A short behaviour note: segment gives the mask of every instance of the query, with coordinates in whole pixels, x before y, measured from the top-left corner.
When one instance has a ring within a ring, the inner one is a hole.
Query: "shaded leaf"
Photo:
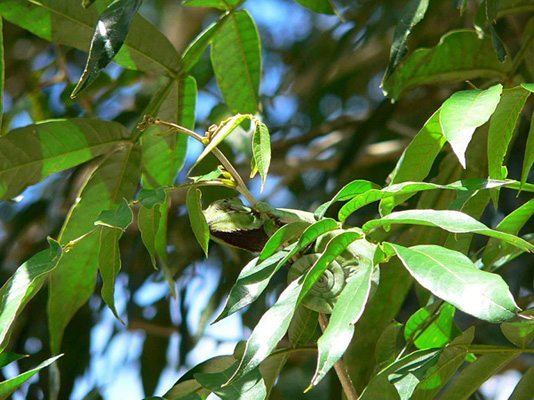
[[[113,209],[103,211],[99,216],[97,220],[94,224],[98,226],[102,226],[110,228],[114,228],[118,229],[122,231],[126,230],[133,220],[133,214],[128,202],[126,199],[122,199],[118,206]]]
[[[109,152],[116,147],[127,142],[129,134],[127,130],[118,123],[85,118],[53,120],[13,130],[0,138],[0,199],[6,199],[15,196],[29,186],[42,180],[53,173],[59,172],[83,163],[95,157]]]
[[[529,173],[534,163],[534,113],[531,118],[530,125],[525,151],[521,175],[521,181],[522,185],[527,181]]]
[[[188,190],[186,200],[186,204],[190,221],[191,227],[196,238],[207,258],[210,235],[209,227],[205,217],[202,211],[201,197],[203,193],[197,188],[193,187]]]
[[[318,13],[329,14],[334,14],[334,10],[329,0],[295,0],[296,2],[309,9],[313,11]]]
[[[225,15],[217,21],[213,23],[206,28],[198,35],[195,38],[187,47],[183,53],[180,62],[180,67],[181,71],[188,73],[198,62],[204,52],[211,43],[214,36],[218,30],[223,24],[226,17]]]
[[[15,0],[3,0],[0,4],[0,14],[7,20],[19,26],[48,41],[72,47],[84,51],[88,51],[98,18],[98,10],[102,10],[108,2],[100,0],[96,2],[95,7],[83,8],[80,2],[72,1],[42,0],[34,2]],[[128,69],[147,71],[163,74],[174,74],[178,66],[179,59],[176,50],[166,37],[153,25],[140,16],[136,15],[129,30],[129,34],[119,53],[115,56],[114,61]],[[151,37],[148,42],[147,37]]]
[[[534,394],[534,389],[532,386],[532,382],[534,379],[534,367],[531,367],[524,373],[522,378],[516,386],[513,392],[509,398],[509,400],[530,400]]]
[[[522,239],[514,235],[508,233],[490,229],[485,225],[466,214],[458,211],[438,210],[423,210],[417,209],[397,212],[390,214],[379,219],[371,220],[364,224],[362,228],[364,232],[369,232],[370,230],[379,226],[387,226],[391,224],[409,224],[429,226],[434,226],[455,233],[475,233],[499,239],[515,246],[523,250],[533,252],[534,246]]]
[[[318,313],[302,305],[299,305],[296,310],[290,324],[288,331],[288,337],[292,346],[296,347],[310,343],[316,333],[318,322]]]
[[[402,339],[402,331],[403,325],[395,321],[386,327],[376,343],[375,358],[377,367],[381,369],[385,366],[393,363],[400,352],[403,344]]]
[[[510,342],[517,346],[521,348],[526,348],[530,345],[534,338],[534,320],[528,319],[524,320],[502,323],[500,327],[502,332]],[[534,314],[531,310],[527,310],[523,313],[532,317]]]
[[[395,71],[408,50],[406,43],[407,39],[413,28],[416,25],[422,20],[428,7],[429,1],[427,0],[411,0],[404,8],[400,17],[400,20],[395,28],[394,37],[390,52],[389,61],[383,80],[384,81]]]
[[[3,33],[3,24],[1,16],[0,18],[0,135],[2,128],[2,119],[4,110],[3,109],[4,86],[5,73],[4,68],[4,56]]]
[[[47,360],[43,362],[36,367],[28,371],[24,372],[13,378],[0,382],[0,398],[5,399],[24,383],[30,379],[42,369],[48,366],[54,362],[63,355],[58,355]]]
[[[490,322],[501,322],[513,318],[518,309],[505,281],[498,275],[478,270],[468,257],[458,252],[434,245],[419,245],[408,248],[398,245],[390,244],[412,276],[424,287],[438,297],[448,302],[466,313]]]
[[[166,218],[163,220],[161,209],[164,209],[164,218],[167,214],[168,204],[167,196],[164,190],[160,189],[153,190],[153,196],[142,197],[143,192],[148,192],[144,188],[139,195],[139,199],[142,204],[138,212],[138,226],[142,240],[150,256],[153,267],[157,268],[156,255],[166,261],[166,229],[167,225]]]
[[[132,20],[142,3],[142,0],[114,0],[102,13],[98,19],[92,40],[86,65],[82,74],[78,82],[71,95],[71,98],[75,98],[80,92],[94,81],[102,69],[108,65],[121,48],[127,36]]]
[[[45,282],[48,275],[57,265],[63,254],[61,246],[54,239],[49,239],[50,248],[37,253],[21,265],[0,289],[0,353],[6,346],[15,320],[27,304],[37,293]]]
[[[163,188],[151,189],[146,189],[142,188],[138,194],[138,199],[141,204],[145,207],[150,209],[158,205],[160,205],[166,202],[167,196],[165,191]]]
[[[211,51],[211,59],[216,79],[226,104],[235,112],[253,114],[257,112],[259,97],[259,89],[261,70],[261,52],[259,35],[254,21],[247,11],[242,10],[230,13],[217,32],[213,40]]]
[[[450,144],[460,163],[465,168],[466,166],[465,153],[468,145],[476,128],[487,122],[495,110],[500,100],[500,96],[502,91],[502,85],[498,84],[486,90],[469,90],[456,92],[443,103],[440,113],[440,122],[443,134]]]
[[[397,69],[388,79],[383,82],[383,90],[389,97],[396,99],[406,90],[425,84],[436,84],[463,81],[476,78],[491,78],[506,79],[506,73],[511,69],[511,63],[509,59],[502,64],[497,58],[493,50],[490,38],[479,39],[475,31],[467,30],[459,30],[450,32],[444,35],[436,47],[428,49],[424,48],[417,49],[407,59],[401,68]]]
[[[240,4],[242,0],[186,0],[181,3],[185,6],[196,7],[209,7],[216,8],[222,10],[232,9],[234,7]]]
[[[114,291],[115,282],[121,267],[120,251],[119,246],[119,240],[123,233],[122,229],[102,227],[99,230],[99,245],[98,262],[100,274],[102,278],[102,284],[101,295],[103,300],[110,309],[116,318],[124,324],[118,314],[115,306]]]
[[[1,352],[0,355],[0,368],[2,368],[11,363],[20,359],[27,357],[27,355],[23,355],[9,352]]]
[[[267,126],[261,122],[257,121],[252,140],[252,153],[255,166],[256,167],[261,178],[261,191],[263,189],[268,172],[271,159],[271,154],[270,135]]]

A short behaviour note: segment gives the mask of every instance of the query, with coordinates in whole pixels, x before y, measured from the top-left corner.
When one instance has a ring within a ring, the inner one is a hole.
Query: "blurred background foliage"
[[[428,118],[452,92],[470,87],[465,83],[419,87],[405,93],[395,104],[384,97],[379,86],[387,64],[393,31],[407,2],[398,0],[337,2],[343,16],[316,14],[290,0],[249,0],[244,4],[257,22],[262,40],[263,72],[261,91],[262,115],[272,134],[273,160],[265,191],[260,196],[258,177],[250,183],[254,193],[274,205],[308,210],[329,199],[337,189],[352,179],[367,179],[383,185],[404,148]],[[184,193],[174,193],[169,221],[168,252],[177,295],[174,299],[161,272],[154,270],[134,224],[120,241],[123,266],[117,284],[117,309],[126,322],[126,328],[116,321],[97,294],[80,310],[66,329],[59,368],[61,375],[60,399],[130,399],[164,393],[183,372],[210,356],[231,353],[236,342],[244,338],[286,283],[280,280],[243,315],[234,316],[214,326],[209,326],[240,270],[252,256],[243,252],[214,245],[206,262],[194,240],[184,208]],[[158,77],[123,69],[114,63],[74,102],[69,96],[85,65],[86,53],[49,43],[4,20],[5,71],[5,110],[3,132],[49,118],[93,116],[134,126],[157,87]],[[22,262],[46,246],[46,235],[56,236],[90,165],[57,174],[26,190],[15,202],[0,203],[0,282],[5,282]],[[206,26],[220,15],[216,9],[183,7],[178,0],[151,0],[143,3],[140,13],[158,26],[180,52]],[[415,27],[408,41],[409,49],[435,46],[443,35],[453,29],[472,28],[478,4],[470,0],[461,14],[453,1],[431,1],[425,19]],[[20,360],[17,367],[25,371],[49,355],[46,315],[46,293],[43,289],[20,316],[12,340],[13,351],[32,355],[31,361]],[[314,355],[303,353],[290,359],[272,393],[272,399],[338,399],[340,388],[333,374],[309,395],[302,394],[314,367]],[[207,52],[192,73],[199,85],[196,128],[199,133],[231,114],[221,100]],[[524,306],[533,301],[533,268],[527,268],[523,255],[501,270],[516,297]],[[509,15],[497,21],[496,29],[511,54],[515,54],[521,46],[529,14]],[[518,179],[529,125],[526,117],[520,123],[508,166],[510,179]],[[491,206],[482,219],[491,225],[524,202],[526,196],[502,192],[498,213]],[[227,151],[245,172],[249,168],[248,139],[235,134]],[[16,394],[14,398],[39,399],[47,397],[47,370]],[[504,340],[498,328],[485,324],[477,330],[479,342],[493,344]],[[401,322],[419,307],[413,289],[398,316]],[[531,45],[527,55],[531,59],[521,66],[528,81],[534,81],[534,52]],[[376,214],[376,207],[367,206],[351,222],[359,224]],[[217,188],[204,191],[204,203],[229,195]],[[508,368],[523,372],[530,361],[523,356]],[[187,164],[191,165],[201,148],[191,141]],[[511,379],[510,390],[519,376],[506,374],[493,380]],[[0,371],[5,376],[15,375],[14,367]],[[486,398],[492,398],[492,385],[486,385]]]

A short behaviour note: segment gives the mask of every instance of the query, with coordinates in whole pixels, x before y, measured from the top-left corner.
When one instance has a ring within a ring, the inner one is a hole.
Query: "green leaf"
[[[211,59],[217,82],[226,103],[234,113],[249,113],[254,114],[258,110],[260,75],[261,77],[261,49],[259,36],[256,25],[246,10],[230,13],[217,32],[213,40],[211,51]]]
[[[173,184],[179,171],[184,165],[187,149],[187,136],[174,132],[170,132],[165,128],[158,125],[152,125],[141,136],[143,168],[143,188],[157,188]],[[152,98],[144,113],[166,121],[171,121],[189,129],[193,129],[195,122],[195,114],[197,91],[197,86],[194,78],[189,76],[178,80],[168,80]]]
[[[229,10],[240,4],[243,0],[186,0],[181,3],[185,6],[196,7],[209,7],[216,8],[222,10]]]
[[[115,228],[120,230],[124,232],[133,221],[133,214],[128,202],[126,199],[122,199],[118,206],[113,209],[102,211],[97,220],[94,224],[98,226],[102,226],[110,228]]]
[[[486,354],[481,356],[473,363],[464,368],[459,374],[445,389],[440,396],[440,400],[468,400],[472,394],[474,394],[481,385],[492,376],[496,374],[513,360],[520,355],[519,349],[517,353],[508,353]]]
[[[408,146],[404,151],[396,165],[395,169],[389,174],[389,180],[391,185],[407,181],[422,181],[426,178],[430,171],[434,161],[444,145],[446,140],[442,133],[439,117],[441,109],[438,109],[427,121]],[[379,207],[381,215],[389,214],[395,206],[402,203],[412,196],[408,194],[403,196],[381,200]]]
[[[0,355],[0,368],[2,368],[11,363],[18,360],[29,356],[26,355],[22,355],[14,353],[8,352],[1,352]]]
[[[167,194],[163,188],[151,189],[146,189],[142,188],[138,195],[138,200],[144,208],[145,207],[151,209],[158,205],[165,203],[167,198]]]
[[[408,248],[394,244],[390,244],[404,265],[417,282],[438,297],[446,301],[462,311],[478,318],[491,322],[502,322],[513,318],[519,309],[516,304],[504,280],[498,275],[478,270],[468,257],[458,252],[434,245],[419,245]]]
[[[455,308],[449,304],[441,304],[438,302],[420,309],[411,316],[406,323],[404,333],[404,338],[408,341],[412,341],[415,346],[419,349],[424,349],[441,348],[461,333],[454,323]]]
[[[186,204],[191,225],[194,234],[199,244],[207,257],[209,244],[210,234],[209,227],[205,217],[202,211],[201,197],[203,193],[197,188],[192,187],[187,191]]]
[[[150,256],[153,267],[157,269],[156,256],[166,262],[166,253],[167,237],[166,239],[167,223],[166,218],[168,207],[168,202],[166,192],[162,189],[148,190],[142,189],[139,194],[138,198],[142,205],[139,209],[138,214],[138,227],[140,231],[142,240]]]
[[[262,376],[258,368],[255,369],[244,375],[229,385],[222,386],[232,375],[238,363],[221,372],[207,373],[198,373],[194,375],[195,379],[203,386],[219,396],[223,400],[260,400],[267,398],[267,390]]]
[[[121,267],[119,240],[123,232],[121,229],[102,227],[99,230],[99,249],[98,262],[100,274],[102,278],[102,284],[101,295],[103,300],[108,306],[116,318],[124,324],[124,323],[118,314],[115,306],[114,293],[114,288],[115,282]]]
[[[296,221],[285,225],[278,229],[269,239],[260,253],[258,257],[258,262],[261,262],[267,259],[277,252],[280,248],[284,246],[298,237],[304,232],[306,228],[310,226],[310,223],[303,221]]]
[[[261,122],[257,121],[252,140],[252,153],[254,162],[261,178],[261,191],[263,189],[268,172],[271,159],[271,154],[270,135],[267,126]]]
[[[82,6],[85,8],[87,8],[91,6],[95,1],[96,0],[82,0]]]
[[[317,330],[318,320],[318,313],[302,305],[299,305],[295,312],[288,329],[288,337],[290,342],[293,347],[309,344],[314,337]]]
[[[525,152],[522,169],[521,178],[521,184],[524,185],[528,178],[529,173],[534,163],[534,113],[531,119],[529,132],[526,145]]]
[[[73,248],[64,255],[50,276],[49,287],[48,313],[51,347],[52,353],[58,353],[65,328],[74,314],[90,297],[93,293],[98,265],[99,243],[99,236],[94,224],[101,212],[112,208],[125,199],[132,199],[139,183],[140,173],[140,149],[136,146],[128,146],[122,150],[114,153],[109,156],[93,171],[77,196],[80,200],[72,206],[58,239],[62,246],[75,240]]]
[[[508,233],[490,229],[485,225],[466,214],[458,211],[438,210],[411,210],[395,212],[379,219],[371,220],[364,224],[362,228],[364,232],[368,232],[375,227],[393,224],[409,224],[440,227],[440,228],[453,233],[475,233],[498,239],[511,244],[525,251],[534,252],[534,246],[522,239],[514,235]]]
[[[497,84],[486,90],[469,90],[456,92],[443,103],[440,114],[440,122],[444,136],[450,144],[461,165],[466,168],[465,152],[474,132],[476,128],[487,122],[495,110],[500,100],[502,89],[502,84]]]
[[[523,376],[519,382],[516,386],[513,392],[509,398],[509,400],[528,400],[532,399],[533,392],[532,383],[534,379],[534,367],[530,367],[523,375]]]
[[[497,225],[496,230],[511,234],[517,235],[519,232],[527,223],[534,214],[534,199],[531,199],[508,215]],[[485,247],[482,257],[482,261],[486,269],[493,270],[495,263],[510,252],[510,245],[492,237]]]
[[[428,7],[429,1],[427,0],[411,0],[404,8],[400,20],[395,29],[393,43],[391,47],[388,66],[384,75],[383,82],[395,71],[408,50],[406,43],[407,39],[413,28],[416,25],[422,20]]]
[[[193,67],[197,64],[204,52],[211,43],[214,36],[223,24],[226,17],[226,15],[216,21],[203,30],[188,46],[183,53],[180,62],[180,70],[186,73],[191,71]]]
[[[458,337],[441,351],[437,363],[430,367],[423,380],[419,383],[410,400],[423,400],[434,399],[439,391],[450,379],[464,362],[468,353],[469,344],[473,341],[475,328],[471,327]]]
[[[534,338],[534,320],[530,319],[518,321],[502,323],[500,327],[502,332],[510,342],[517,346],[521,348],[527,348],[531,343]],[[534,313],[530,310],[527,310],[523,313],[531,317]]]
[[[532,93],[533,91],[534,93],[534,83],[521,83],[521,85],[520,86],[525,89]]]
[[[132,20],[142,3],[142,0],[114,0],[103,12],[98,19],[92,40],[86,65],[82,74],[70,97],[74,98],[97,78],[101,70],[105,68],[112,60],[115,55],[119,52],[127,36]]]
[[[212,136],[209,142],[206,146],[202,152],[197,158],[194,164],[190,169],[190,171],[194,169],[196,165],[197,165],[210,153],[229,135],[237,129],[241,123],[247,119],[251,119],[251,115],[238,114],[220,123],[217,129]]]
[[[317,367],[311,382],[310,387],[315,386],[325,377],[327,373],[342,356],[349,344],[354,334],[354,326],[361,316],[371,291],[371,279],[374,265],[373,264],[374,246],[364,240],[355,242],[351,245],[357,249],[360,256],[358,268],[355,274],[347,279],[346,284],[339,296],[333,310],[328,324],[322,335],[317,342],[318,350],[318,356]]]
[[[444,35],[436,47],[418,49],[411,54],[404,63],[402,67],[397,69],[388,79],[383,82],[383,91],[390,97],[397,100],[404,91],[426,84],[439,84],[463,81],[476,78],[496,78],[502,80],[506,79],[506,75],[512,66],[509,59],[502,63],[497,59],[492,47],[491,38],[479,39],[476,32],[469,30],[459,30],[450,32]]]
[[[502,93],[501,99],[490,120],[487,145],[489,177],[496,179],[503,179],[507,177],[503,173],[503,167],[506,155],[520,116],[522,110],[530,93],[521,87],[517,87],[510,89],[505,89]]]
[[[17,376],[13,378],[0,382],[0,398],[5,399],[16,390],[24,383],[30,379],[42,369],[48,366],[54,362],[63,355],[59,355],[48,359],[40,364],[36,367],[28,371],[24,372]]]
[[[7,199],[17,195],[28,186],[38,182],[52,174],[78,165],[98,156],[109,152],[116,147],[127,143],[129,134],[123,126],[117,123],[85,118],[64,120],[54,120],[16,129],[0,138],[0,148],[5,149],[0,154],[0,199]]]
[[[0,18],[0,132],[1,134],[2,127],[3,107],[4,85],[5,73],[4,68],[4,56],[3,33],[3,24],[1,16]]]
[[[0,289],[0,352],[7,346],[10,334],[17,317],[28,303],[40,289],[45,281],[48,275],[57,265],[63,254],[61,246],[54,239],[49,239],[50,248],[37,253],[21,265]]]
[[[313,11],[318,13],[329,14],[334,14],[334,10],[329,0],[295,0],[296,2],[309,9]]]
[[[402,350],[403,343],[401,338],[403,325],[395,321],[386,326],[376,343],[375,356],[376,366],[381,369],[385,366],[393,363]]]
[[[50,42],[68,46],[84,51],[88,51],[90,42],[93,36],[98,18],[98,10],[102,11],[109,2],[104,0],[96,0],[95,7],[83,8],[80,2],[72,1],[43,0],[35,1],[3,0],[0,4],[0,14],[7,20]],[[174,75],[178,67],[179,58],[175,49],[168,39],[155,27],[145,19],[137,14],[134,18],[124,45],[114,59],[119,64],[128,69],[154,72],[160,74]],[[147,36],[151,40],[146,40]]]
[[[342,188],[336,194],[331,200],[319,206],[316,210],[314,214],[318,219],[322,218],[333,203],[340,201],[345,201],[350,199],[356,196],[364,193],[372,189],[380,189],[380,186],[372,182],[364,180],[356,180],[349,183]]]

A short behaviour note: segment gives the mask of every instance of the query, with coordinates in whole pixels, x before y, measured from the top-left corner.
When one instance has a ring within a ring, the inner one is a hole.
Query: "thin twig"
[[[335,371],[341,384],[347,400],[358,400],[359,397],[348,373],[344,363],[341,357],[334,365]],[[323,333],[328,325],[327,317],[323,313],[319,313],[319,324]]]

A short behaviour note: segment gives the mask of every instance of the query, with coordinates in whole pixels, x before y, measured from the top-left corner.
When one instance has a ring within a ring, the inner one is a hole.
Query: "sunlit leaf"
[[[404,8],[399,21],[395,29],[393,43],[390,52],[389,61],[383,80],[384,81],[395,71],[408,50],[406,43],[407,39],[413,28],[416,25],[422,20],[428,7],[429,1],[427,0],[411,0]]]
[[[230,13],[214,37],[211,50],[211,58],[216,79],[225,101],[233,112],[254,114],[257,110],[259,98],[259,87],[261,71],[261,49],[258,31],[253,19],[245,10]]]
[[[448,302],[466,313],[490,322],[502,322],[513,318],[519,309],[516,304],[504,280],[498,275],[479,270],[468,257],[458,252],[434,245],[419,245],[408,248],[398,245],[390,244],[412,276],[424,287],[438,297]]]
[[[114,0],[102,13],[98,19],[92,40],[86,65],[82,74],[78,82],[71,95],[71,99],[75,97],[95,80],[102,69],[108,65],[121,48],[127,36],[132,20],[142,3],[142,0]]]
[[[204,52],[211,43],[214,36],[218,30],[223,24],[226,16],[223,16],[222,18],[205,28],[188,46],[183,53],[180,62],[180,70],[186,73],[190,72],[193,67],[197,64]]]
[[[54,120],[16,129],[0,138],[0,147],[4,150],[0,154],[0,199],[10,198],[18,194],[28,186],[38,182],[52,174],[83,163],[95,157],[108,152],[119,145],[127,143],[129,133],[123,126],[117,123],[91,119],[80,118],[65,120]]]
[[[468,90],[456,92],[443,103],[441,109],[439,118],[443,133],[445,137],[450,144],[460,163],[465,168],[466,166],[465,153],[468,145],[476,128],[487,122],[495,110],[500,100],[500,96],[502,91],[502,85],[498,84],[486,90]]]
[[[310,223],[303,221],[296,221],[285,225],[278,229],[269,239],[260,253],[258,257],[259,262],[263,261],[270,257],[276,252],[283,246],[289,242],[294,240],[299,237],[310,224]]]
[[[350,199],[356,196],[366,192],[372,189],[380,189],[380,186],[374,183],[364,180],[356,180],[347,184],[334,195],[331,200],[319,206],[316,210],[314,214],[317,218],[322,218],[325,214],[329,207],[336,202],[341,201],[345,201]]]
[[[20,359],[27,357],[27,355],[23,355],[15,353],[7,352],[2,351],[0,354],[0,368],[2,368],[11,363]]]
[[[167,197],[165,190],[163,188],[151,189],[144,189],[144,188],[139,191],[138,196],[138,201],[145,207],[150,209],[158,205],[162,204],[166,201]]]
[[[125,199],[122,199],[118,206],[113,209],[103,211],[95,222],[95,225],[105,226],[111,228],[116,228],[123,231],[132,223],[133,219],[133,214],[128,203]]]
[[[0,289],[0,353],[6,346],[15,320],[22,311],[26,305],[37,293],[45,282],[48,275],[57,265],[62,256],[62,248],[56,241],[49,239],[50,248],[37,253],[19,267],[15,272]]]
[[[63,355],[58,355],[47,360],[43,362],[36,367],[28,371],[22,373],[14,377],[1,382],[0,383],[0,398],[5,399],[24,383],[26,382],[44,368],[48,366],[54,362]]]
[[[263,189],[270,165],[271,157],[270,135],[267,127],[264,123],[257,121],[252,140],[252,153],[255,165],[261,178],[261,188]]]
[[[186,200],[186,204],[192,230],[199,244],[207,257],[210,235],[209,227],[205,217],[202,211],[201,197],[202,193],[198,188],[193,188],[188,189]]]
[[[389,97],[396,99],[405,91],[415,87],[427,84],[439,84],[463,81],[476,78],[492,78],[505,79],[507,73],[511,67],[511,63],[508,58],[503,64],[496,57],[490,38],[479,39],[476,32],[468,30],[451,31],[444,35],[436,47],[432,48],[420,48],[413,52],[407,59],[402,66],[395,71],[383,84],[383,90]]]

